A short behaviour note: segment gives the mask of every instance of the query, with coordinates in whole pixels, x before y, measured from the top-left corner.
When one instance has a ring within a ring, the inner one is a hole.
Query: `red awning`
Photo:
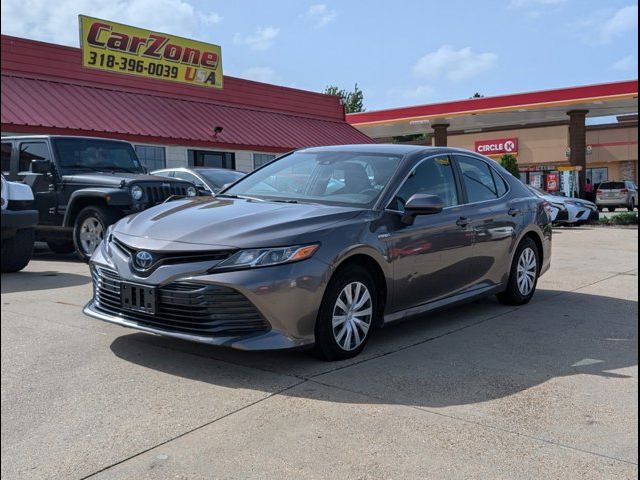
[[[73,130],[69,133],[114,136],[131,140],[191,145],[212,144],[228,148],[251,148],[263,150],[284,151],[302,147],[339,144],[372,143],[371,139],[345,122],[328,120],[282,112],[219,104],[198,99],[171,98],[153,93],[146,93],[3,74],[1,94],[1,121],[3,131],[23,132],[26,127],[46,129],[60,133],[64,130]],[[223,127],[223,131],[215,137],[212,129],[217,126]]]

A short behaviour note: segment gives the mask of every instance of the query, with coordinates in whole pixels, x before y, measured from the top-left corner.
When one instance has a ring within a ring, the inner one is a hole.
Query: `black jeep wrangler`
[[[176,179],[147,175],[131,144],[123,141],[97,138],[66,136],[20,136],[16,137],[2,137],[2,170],[7,179],[21,181],[30,186],[34,195],[35,207],[39,212],[39,221],[36,231],[36,238],[46,242],[55,253],[70,253],[76,250],[80,257],[86,262],[100,242],[108,226],[124,216],[143,210],[174,197],[195,196],[198,192],[192,183]]]

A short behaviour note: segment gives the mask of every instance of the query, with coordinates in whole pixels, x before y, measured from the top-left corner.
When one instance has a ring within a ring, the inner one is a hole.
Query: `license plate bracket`
[[[157,310],[157,288],[138,284],[123,282],[121,285],[121,305],[123,309],[154,315]]]

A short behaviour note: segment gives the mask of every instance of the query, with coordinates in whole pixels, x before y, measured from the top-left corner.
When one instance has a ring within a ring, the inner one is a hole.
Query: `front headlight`
[[[197,190],[195,187],[191,186],[189,186],[186,191],[188,197],[193,197],[197,195]]]
[[[213,270],[232,269],[241,269],[268,266],[294,262],[304,260],[310,258],[315,252],[319,248],[319,244],[312,245],[270,248],[241,250],[216,266]]]
[[[144,194],[143,190],[140,186],[136,185],[131,188],[131,194],[133,199],[137,201],[141,200]]]
[[[552,201],[551,205],[557,209],[561,211],[567,210],[566,209],[565,205],[558,203],[553,203]]]
[[[572,200],[567,200],[566,203],[572,205],[582,208],[586,207],[585,206],[583,202]]]

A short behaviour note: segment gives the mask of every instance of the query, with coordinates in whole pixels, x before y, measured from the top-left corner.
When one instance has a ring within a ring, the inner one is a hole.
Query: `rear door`
[[[388,256],[394,271],[394,312],[414,307],[466,290],[473,281],[472,264],[472,246],[473,234],[470,224],[466,221],[460,188],[456,180],[451,160],[447,154],[425,158],[415,167],[391,200],[387,208],[389,239]],[[418,193],[437,195],[442,199],[445,207],[441,213],[417,216],[412,226],[401,223],[404,206],[411,196]]]
[[[479,158],[466,155],[455,155],[454,158],[460,174],[468,205],[474,235],[473,258],[474,281],[478,287],[495,285],[503,282],[510,267],[510,253],[518,231],[524,220],[524,210],[527,206],[527,199],[510,200],[508,194],[508,185],[499,173],[486,161]]]

